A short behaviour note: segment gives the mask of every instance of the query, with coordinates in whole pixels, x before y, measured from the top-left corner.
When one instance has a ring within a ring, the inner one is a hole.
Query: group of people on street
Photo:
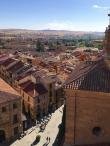
[[[46,139],[49,144],[50,142],[50,137],[47,137]]]
[[[48,145],[50,142],[50,137],[47,137],[46,139],[46,143],[42,146],[48,146]]]

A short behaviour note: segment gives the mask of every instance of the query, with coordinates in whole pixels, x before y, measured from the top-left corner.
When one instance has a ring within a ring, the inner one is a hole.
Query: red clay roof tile
[[[0,78],[0,104],[3,103],[8,102],[19,99],[21,98],[19,94],[9,85],[3,80]]]
[[[31,81],[28,80],[27,82],[20,84],[20,86],[26,93],[32,97],[35,97],[46,93],[47,91],[45,87],[40,83],[36,83],[36,84]]]
[[[70,88],[76,90],[84,90],[100,92],[110,93],[110,70],[107,69],[103,59],[102,59],[95,62],[89,62],[89,64],[85,63],[83,63],[76,67],[76,68],[73,72],[69,78],[66,82],[64,86],[64,88]]]

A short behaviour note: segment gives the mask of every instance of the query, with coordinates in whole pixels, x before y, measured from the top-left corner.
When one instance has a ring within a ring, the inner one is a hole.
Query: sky
[[[25,29],[40,30],[44,29],[61,30],[84,31],[104,31],[107,26],[109,22],[107,15],[109,11],[110,5],[110,0],[0,0],[0,29],[16,28],[17,29]]]

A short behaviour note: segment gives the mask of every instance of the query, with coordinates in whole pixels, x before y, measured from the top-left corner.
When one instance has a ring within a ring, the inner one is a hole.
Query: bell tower
[[[109,20],[109,24],[107,28],[106,27],[105,36],[105,40],[104,42],[105,46],[104,44],[105,56],[105,61],[108,68],[110,69],[110,13],[108,14]]]

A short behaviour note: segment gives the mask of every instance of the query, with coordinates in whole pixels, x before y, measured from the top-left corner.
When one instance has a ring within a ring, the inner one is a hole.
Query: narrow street
[[[51,117],[49,117],[42,122],[44,122],[48,121],[48,124],[46,126],[44,131],[43,132],[39,132],[40,128],[39,130],[39,125],[36,126],[38,127],[33,127],[29,129],[26,131],[26,135],[22,138],[19,140],[17,140],[12,144],[9,146],[52,146],[57,136],[59,129],[58,127],[62,120],[62,116],[63,114],[62,109],[63,111],[63,106],[61,107],[53,113]],[[34,142],[36,138],[37,135],[40,135],[41,137],[40,142],[38,144],[34,144]],[[47,141],[46,140],[47,137],[50,137],[50,142],[46,144]],[[47,120],[50,119],[49,121]]]

